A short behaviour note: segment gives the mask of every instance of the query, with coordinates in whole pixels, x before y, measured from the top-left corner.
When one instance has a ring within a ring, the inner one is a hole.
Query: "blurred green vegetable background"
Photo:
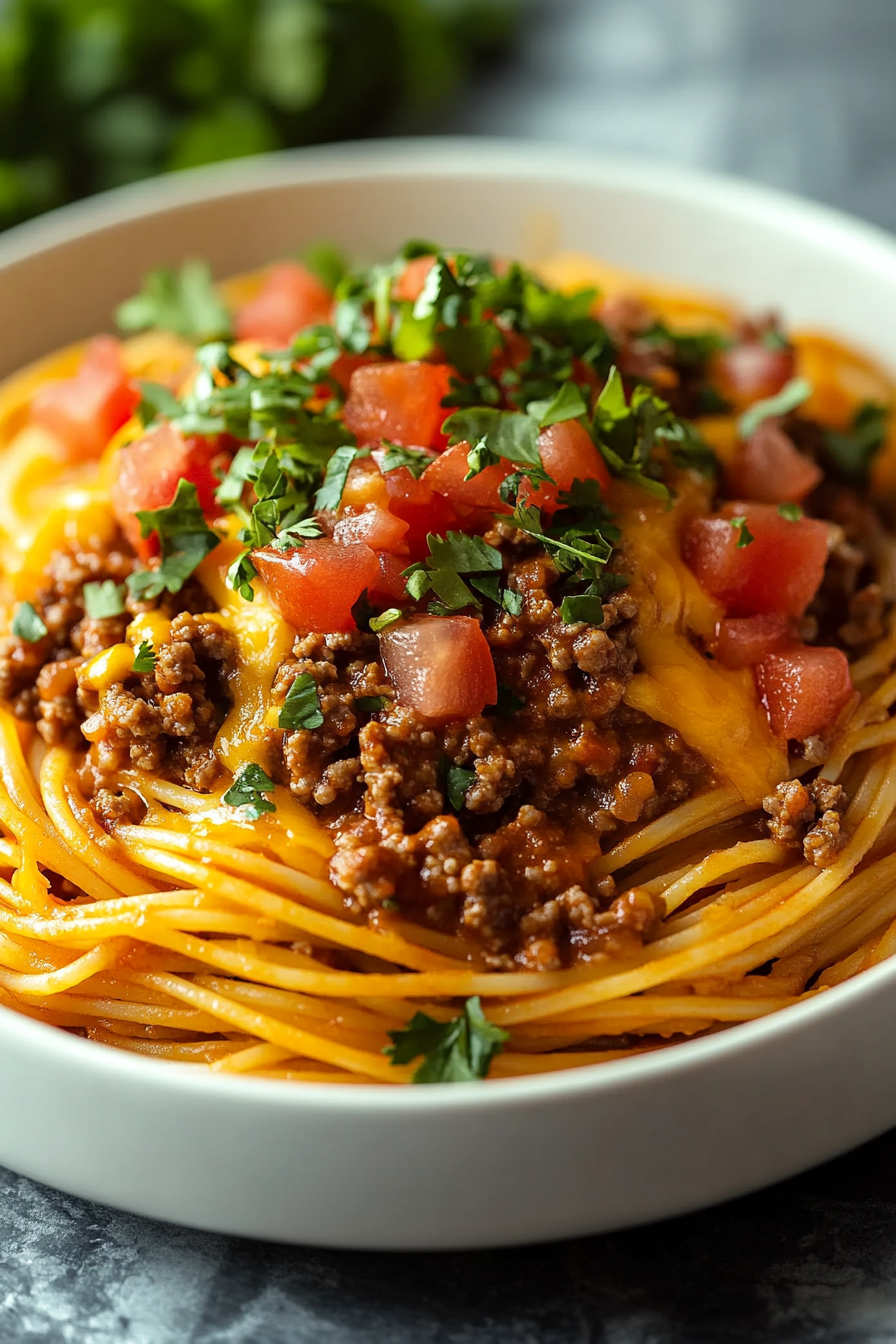
[[[458,89],[476,61],[501,49],[511,34],[517,0],[0,0],[0,228],[75,198],[159,172],[301,144],[426,127],[434,112]]]

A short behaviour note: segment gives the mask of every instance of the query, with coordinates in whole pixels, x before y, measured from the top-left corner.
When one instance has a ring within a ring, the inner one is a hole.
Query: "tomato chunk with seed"
[[[369,598],[374,605],[383,607],[401,603],[407,596],[406,582],[403,572],[410,562],[410,556],[397,556],[388,552],[377,552],[378,573],[368,589]]]
[[[294,262],[283,262],[271,268],[260,291],[237,312],[234,321],[234,329],[238,339],[256,339],[277,348],[286,347],[298,331],[308,326],[328,321],[333,297],[320,280],[304,267]]]
[[[118,455],[118,473],[111,489],[111,500],[116,517],[126,537],[144,561],[158,551],[157,537],[141,538],[139,521],[135,516],[138,510],[153,510],[171,505],[181,478],[196,485],[198,501],[210,522],[221,512],[215,501],[215,492],[218,483],[212,465],[220,450],[214,440],[198,437],[185,438],[169,424],[164,423],[139,440],[123,447]]]
[[[419,480],[404,466],[388,472],[384,478],[389,510],[408,525],[404,540],[411,560],[423,559],[428,553],[427,536],[431,533],[440,537],[458,526],[458,520],[450,502],[432,489],[425,479],[426,471]]]
[[[402,548],[408,528],[407,523],[376,503],[369,503],[359,511],[347,511],[336,523],[333,534],[335,540],[342,543],[362,542],[376,550],[393,552]]]
[[[89,343],[77,373],[73,377],[48,384],[38,391],[31,406],[32,418],[55,434],[64,445],[68,459],[77,462],[99,457],[112,437],[130,418],[140,400],[140,393],[130,385],[123,363],[120,343],[112,336],[98,336]]]
[[[767,613],[749,617],[725,618],[718,625],[713,652],[718,661],[730,668],[742,668],[758,664],[770,653],[794,642],[789,617],[773,613]]]
[[[413,362],[394,361],[361,366],[352,374],[344,412],[345,424],[363,445],[386,439],[406,446],[443,447],[446,441],[440,430],[448,412],[440,403],[449,390],[450,366]]]
[[[738,343],[716,357],[713,368],[718,389],[726,399],[732,402],[737,410],[742,410],[755,402],[775,395],[795,374],[795,355],[792,348],[771,349],[760,340],[750,339]]]
[[[782,517],[774,506],[733,502],[724,508],[721,515],[695,519],[683,535],[683,556],[705,590],[721,601],[731,616],[749,616],[764,613],[775,613],[795,617],[803,614],[821,584],[828,551],[828,526],[823,522],[805,517],[792,521]],[[732,519],[745,518],[746,528],[754,540],[738,547],[738,540],[745,535],[741,527],[732,525]]]
[[[583,481],[596,480],[604,492],[610,485],[610,475],[605,462],[586,429],[576,419],[552,425],[541,431],[538,440],[539,452],[545,469],[556,484],[543,483],[534,489],[524,480],[520,490],[520,500],[539,508],[549,515],[557,509],[559,492],[569,490],[576,479]]]
[[[253,552],[253,560],[273,603],[288,622],[301,632],[336,632],[353,630],[357,627],[351,609],[363,591],[373,585],[379,574],[378,557],[370,547],[362,543],[340,544],[330,539],[322,538],[309,541],[299,548],[287,551],[266,547]]]
[[[497,700],[497,681],[489,645],[477,621],[469,616],[444,617],[425,617],[388,628],[380,634],[380,649],[386,671],[399,702],[432,722],[443,722],[456,718],[469,718]]]
[[[763,422],[749,440],[740,447],[726,475],[729,492],[734,496],[764,503],[801,503],[820,483],[823,477],[822,469],[798,449],[776,421],[771,419]]]
[[[828,647],[800,647],[768,655],[757,668],[756,675],[758,690],[768,712],[772,729],[779,738],[803,740],[826,730],[849,702],[854,692],[847,660],[842,651]]]
[[[444,450],[426,469],[421,479],[429,488],[448,499],[451,503],[468,508],[482,509],[509,514],[513,510],[500,499],[499,488],[504,479],[516,469],[508,461],[486,467],[468,481],[464,479],[469,470],[468,457],[470,446],[468,442],[462,441]]]

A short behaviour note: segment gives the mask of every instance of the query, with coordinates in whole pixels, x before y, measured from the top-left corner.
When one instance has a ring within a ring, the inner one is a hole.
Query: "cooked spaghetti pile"
[[[896,543],[888,503],[896,486],[891,381],[868,359],[819,334],[802,334],[566,256],[539,271],[412,244],[392,263],[353,273],[322,249],[312,271],[291,262],[214,290],[200,265],[155,274],[117,313],[125,338],[102,337],[44,360],[0,387],[0,626],[0,1004],[118,1049],[239,1073],[301,1081],[401,1083],[495,1078],[577,1067],[663,1047],[808,1000],[896,951]]]

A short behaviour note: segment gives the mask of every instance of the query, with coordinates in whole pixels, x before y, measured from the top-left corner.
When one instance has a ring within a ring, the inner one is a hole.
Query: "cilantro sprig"
[[[663,479],[663,465],[656,453],[658,447],[665,448],[675,464],[709,474],[715,470],[716,462],[713,454],[694,425],[676,416],[667,403],[646,386],[637,385],[628,400],[618,368],[613,367],[596,402],[593,423],[593,436],[612,473],[639,486],[657,498],[668,500],[671,492]]]
[[[290,731],[301,730],[314,730],[324,725],[324,720],[318,687],[312,675],[306,672],[298,674],[288,691],[278,717],[278,728]]]
[[[473,590],[516,615],[521,609],[521,597],[502,585],[503,558],[500,551],[477,536],[450,530],[444,538],[431,534],[427,538],[429,554],[425,561],[417,562],[404,571],[407,592],[414,600],[420,600],[431,590],[439,600],[429,608],[437,614],[444,614],[471,606],[478,609],[483,605]]]
[[[762,423],[770,418],[784,416],[795,410],[812,395],[812,386],[805,378],[797,377],[787,382],[778,393],[755,403],[741,415],[738,421],[738,430],[740,437],[744,440],[750,439]]]
[[[215,291],[207,263],[188,259],[178,271],[164,266],[148,273],[138,294],[120,304],[116,311],[116,322],[123,332],[135,332],[150,328],[160,328],[190,339],[205,340],[230,337],[231,323],[229,313]]]
[[[265,796],[273,792],[276,786],[260,765],[249,763],[240,768],[231,787],[224,793],[222,801],[226,804],[241,809],[244,818],[248,820],[258,820],[263,814],[274,812],[276,808],[275,803]]]
[[[823,440],[825,456],[833,470],[848,480],[861,484],[867,482],[873,459],[883,446],[887,438],[890,408],[874,402],[864,402],[855,412],[850,429],[843,431],[825,430]]]
[[[29,643],[37,643],[49,633],[45,623],[32,604],[26,600],[17,605],[12,620],[10,628],[13,635]]]
[[[157,655],[150,640],[143,640],[136,650],[132,670],[136,674],[150,674],[154,671],[157,660]]]
[[[218,545],[220,538],[208,525],[198,499],[196,485],[181,478],[171,505],[154,510],[137,511],[142,537],[147,540],[154,533],[158,535],[161,551],[161,562],[156,569],[136,571],[127,578],[127,587],[132,596],[141,600],[157,597],[165,591],[176,594],[205,557]]]
[[[423,1060],[411,1078],[414,1084],[478,1081],[487,1077],[493,1058],[502,1051],[510,1033],[490,1023],[484,1014],[479,996],[468,998],[460,1015],[447,1022],[439,1022],[422,1011],[416,1012],[405,1027],[388,1033],[393,1044],[383,1049],[394,1065],[406,1064],[422,1056]]]
[[[85,584],[82,591],[83,602],[87,616],[93,619],[104,619],[118,616],[124,613],[125,609],[123,588],[110,579],[102,582],[90,582]]]

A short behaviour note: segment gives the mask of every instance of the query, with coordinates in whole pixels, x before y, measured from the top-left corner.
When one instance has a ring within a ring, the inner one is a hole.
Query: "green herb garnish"
[[[225,804],[243,809],[243,816],[249,820],[257,820],[262,814],[276,811],[275,803],[263,796],[274,791],[275,784],[261,767],[254,763],[249,763],[240,768],[231,786],[223,796],[222,800]]]
[[[793,522],[799,521],[804,515],[803,510],[798,504],[790,502],[786,502],[778,505],[778,512],[780,516],[788,521]]]
[[[435,460],[432,454],[424,450],[409,448],[387,441],[383,441],[383,447],[386,451],[380,461],[380,470],[384,474],[405,466],[415,479],[419,479],[428,466]]]
[[[36,643],[49,634],[46,624],[29,601],[23,601],[16,607],[10,627],[12,635],[29,643]]]
[[[776,395],[757,402],[741,415],[738,421],[738,431],[741,438],[745,440],[749,439],[763,422],[769,418],[785,416],[799,407],[812,395],[812,386],[804,377],[792,378]]]
[[[87,616],[93,619],[101,619],[115,617],[125,613],[124,588],[120,586],[110,579],[102,582],[90,582],[85,584],[82,591],[83,602]]]
[[[327,464],[323,483],[316,493],[315,500],[315,509],[337,511],[339,507],[351,465],[360,451],[355,447],[346,445],[336,449]]]
[[[461,811],[465,804],[465,797],[468,790],[476,778],[476,771],[456,766],[451,766],[446,773],[446,790],[449,802],[455,811]]]
[[[380,614],[369,618],[369,628],[371,632],[378,633],[399,621],[402,616],[401,610],[397,608],[389,608]]]
[[[423,1061],[412,1077],[412,1083],[462,1082],[479,1080],[487,1077],[493,1057],[500,1053],[509,1037],[507,1032],[489,1022],[482,1009],[480,1000],[478,996],[468,998],[460,1015],[448,1022],[439,1022],[419,1010],[404,1028],[388,1033],[393,1044],[383,1049],[395,1065],[407,1064],[422,1055]]]
[[[418,562],[404,571],[407,590],[411,597],[419,601],[429,590],[434,592],[446,610],[453,611],[469,606],[481,607],[480,603],[461,575],[499,575],[504,566],[500,551],[486,543],[482,538],[450,530],[444,538],[431,534],[426,538],[430,554],[425,562]],[[470,579],[474,586],[478,586],[476,579]]]
[[[731,527],[737,532],[736,548],[743,548],[751,544],[755,539],[754,535],[750,532],[747,523],[746,517],[742,516],[734,517],[730,520]]]
[[[297,675],[288,691],[278,717],[278,727],[288,731],[317,729],[323,725],[324,720],[317,683],[308,672]]]
[[[150,674],[154,672],[157,656],[150,641],[144,639],[137,648],[132,668],[133,672],[139,674]]]
[[[889,407],[872,402],[865,402],[856,410],[850,431],[825,430],[823,440],[826,455],[833,469],[846,478],[859,484],[867,482],[872,461],[886,441],[889,415]]]
[[[158,569],[137,571],[128,576],[127,585],[131,595],[140,600],[156,597],[165,591],[176,594],[201,562],[219,543],[220,537],[209,528],[199,503],[195,484],[180,478],[173,502],[168,506],[154,510],[137,511],[136,516],[140,523],[142,538],[147,539],[155,532],[159,537],[162,558]]]
[[[205,262],[193,260],[184,263],[179,271],[165,267],[151,271],[144,278],[140,293],[119,305],[115,313],[117,324],[123,332],[135,332],[150,328],[160,328],[197,341],[206,341],[217,338],[230,338],[231,322],[226,308],[215,292],[208,266]]]

